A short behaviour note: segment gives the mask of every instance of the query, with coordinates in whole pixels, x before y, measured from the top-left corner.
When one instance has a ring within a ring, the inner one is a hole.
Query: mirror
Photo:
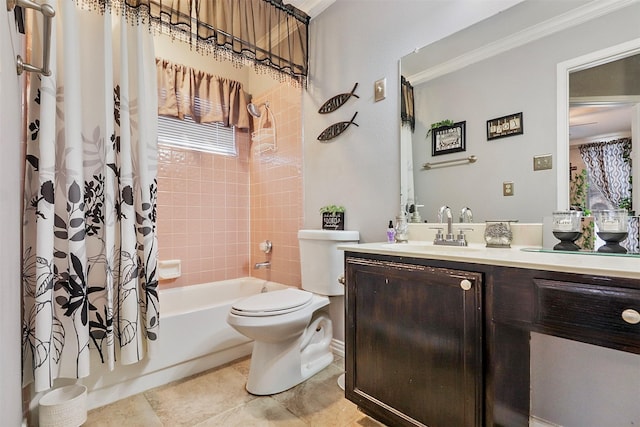
[[[629,138],[633,141],[640,141],[640,78],[640,38],[558,64],[558,88],[564,88],[558,91],[558,154],[569,153],[568,161],[558,168],[558,207],[566,208],[565,195],[569,194],[569,181],[561,178],[570,176],[584,167],[577,147],[585,143],[623,138]],[[633,198],[632,205],[637,209],[640,205],[640,181],[638,167],[632,170],[633,184],[632,192]],[[631,152],[632,164],[640,165],[640,149]],[[604,202],[598,207],[614,208]]]
[[[578,71],[569,72],[569,114],[570,178],[575,181],[586,167],[579,148],[588,144],[601,142],[622,141],[630,138],[632,142],[640,140],[639,129],[631,127],[634,115],[640,107],[640,68],[640,54],[635,54],[603,64],[594,66]],[[620,208],[620,204],[609,201],[589,176],[585,192],[585,208],[591,210]],[[629,178],[625,176],[621,178],[626,189]],[[616,174],[608,171],[604,174],[615,179]]]
[[[403,200],[412,199],[419,205],[422,218],[434,223],[438,207],[449,204],[456,217],[462,208],[468,206],[474,211],[474,222],[501,219],[514,219],[523,222],[540,222],[554,210],[569,208],[569,76],[573,73],[640,53],[640,31],[636,30],[620,36],[599,34],[598,38],[590,37],[593,28],[627,28],[632,22],[626,16],[637,12],[638,5],[632,12],[604,14],[581,26],[567,25],[569,13],[583,13],[579,7],[560,16],[558,10],[543,12],[540,8],[560,6],[547,2],[543,4],[525,1],[483,22],[402,57],[400,61],[401,73],[414,87],[416,125],[413,133],[405,127],[401,130],[401,179]],[[466,152],[431,157],[431,143],[426,134],[431,124],[447,119],[457,122],[466,121]],[[488,120],[523,112],[523,134],[492,140],[485,135]],[[429,170],[422,169],[423,163],[453,160],[475,155],[478,160],[474,163],[457,163]],[[536,156],[552,155],[552,170],[533,171]],[[623,102],[627,113],[637,121],[638,113],[632,97]],[[550,32],[544,36],[534,35],[542,21]],[[512,182],[513,196],[503,196],[503,186]],[[554,27],[549,23],[561,16],[565,26]],[[523,22],[524,17],[534,15],[540,20]],[[637,189],[634,193],[634,206],[639,206]],[[506,33],[505,27],[513,29],[512,33]],[[493,32],[500,33],[498,40]],[[640,184],[640,177],[633,181]]]

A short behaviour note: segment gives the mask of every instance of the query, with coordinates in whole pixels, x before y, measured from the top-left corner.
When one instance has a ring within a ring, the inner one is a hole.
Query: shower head
[[[268,101],[262,104],[258,105],[257,105],[253,103],[248,103],[247,108],[248,112],[254,117],[258,118],[261,116],[260,107],[264,105],[266,109],[267,107],[268,109],[269,105]]]

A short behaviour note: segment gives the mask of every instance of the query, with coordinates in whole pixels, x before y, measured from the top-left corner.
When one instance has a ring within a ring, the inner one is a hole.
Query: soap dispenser
[[[394,243],[395,241],[395,229],[393,225],[392,220],[390,220],[388,225],[387,234],[387,242],[390,243]]]
[[[400,212],[398,216],[396,216],[395,235],[395,241],[398,243],[404,243],[408,242],[408,225],[406,213],[404,211],[401,206]]]

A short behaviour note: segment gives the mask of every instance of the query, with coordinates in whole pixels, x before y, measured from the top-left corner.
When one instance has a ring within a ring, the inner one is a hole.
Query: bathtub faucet
[[[254,266],[254,269],[266,268],[269,269],[270,267],[270,263],[269,261],[265,261],[265,262],[256,263]]]

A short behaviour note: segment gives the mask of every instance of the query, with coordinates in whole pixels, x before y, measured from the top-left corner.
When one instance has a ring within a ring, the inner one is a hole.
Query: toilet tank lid
[[[344,241],[359,241],[359,232],[351,230],[298,230],[298,239],[321,240]]]

